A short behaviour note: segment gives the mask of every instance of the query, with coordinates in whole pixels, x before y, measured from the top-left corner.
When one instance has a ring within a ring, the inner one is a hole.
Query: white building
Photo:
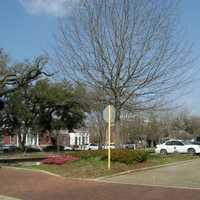
[[[89,134],[88,132],[78,131],[74,132],[72,132],[68,133],[70,138],[70,146],[77,145],[81,145],[88,144],[90,143],[90,139]]]

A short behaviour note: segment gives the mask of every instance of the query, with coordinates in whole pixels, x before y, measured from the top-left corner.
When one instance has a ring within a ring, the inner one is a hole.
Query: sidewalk
[[[200,190],[200,172],[199,168],[200,164],[200,159],[196,159],[198,160],[194,160],[187,162],[180,162],[173,165],[174,164],[164,166],[159,168],[154,168],[142,171],[135,172],[127,174],[120,174],[117,176],[101,178],[100,181],[105,181],[111,183],[127,184],[138,185],[154,186],[163,187],[168,187],[198,189]]]
[[[11,197],[4,196],[0,195],[0,200],[21,200],[19,199],[18,199]]]

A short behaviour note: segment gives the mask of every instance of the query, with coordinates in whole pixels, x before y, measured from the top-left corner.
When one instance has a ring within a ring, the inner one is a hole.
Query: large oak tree
[[[176,1],[170,0],[161,0],[157,1],[149,0],[83,0],[71,16],[61,22],[57,39],[57,44],[56,53],[59,66],[61,66],[63,71],[66,72],[65,77],[75,81],[80,80],[89,86],[96,89],[105,91],[101,97],[102,102],[114,104],[116,111],[115,119],[117,132],[119,131],[120,119],[123,110],[134,112],[144,110],[155,109],[166,103],[162,100],[181,87],[186,83],[191,72],[192,67],[190,61],[190,49],[178,32],[177,23],[177,13],[178,5]]]

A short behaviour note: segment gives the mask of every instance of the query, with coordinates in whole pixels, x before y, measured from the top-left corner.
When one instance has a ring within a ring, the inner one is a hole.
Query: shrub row
[[[143,150],[116,150],[118,151],[113,151],[112,153],[111,160],[114,161],[123,163],[127,164],[131,164],[139,162],[142,162],[147,160],[149,154]]]
[[[107,154],[107,151],[105,150],[94,150],[96,151],[90,150],[81,150],[83,151],[68,152],[67,155],[72,155],[78,157],[80,157],[82,159],[88,159],[96,157],[99,157],[100,159],[104,158]]]
[[[126,150],[114,149],[112,150],[111,151],[111,160],[115,162],[119,162],[127,164],[132,164],[134,163],[146,161],[148,158],[149,153],[143,150]],[[107,158],[107,151],[105,150],[99,150],[95,151],[81,151],[70,153],[69,154],[73,155],[82,159],[88,159],[96,157],[100,158],[102,160],[106,160]]]

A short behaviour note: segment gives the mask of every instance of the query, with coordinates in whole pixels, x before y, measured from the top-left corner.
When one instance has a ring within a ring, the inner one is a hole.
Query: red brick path
[[[79,181],[74,181],[45,174],[41,173],[22,170],[0,168],[0,195],[5,195],[20,198],[26,200],[91,200],[156,200],[200,200],[200,190],[171,189],[155,187],[138,186],[118,184],[102,183],[97,182]]]

